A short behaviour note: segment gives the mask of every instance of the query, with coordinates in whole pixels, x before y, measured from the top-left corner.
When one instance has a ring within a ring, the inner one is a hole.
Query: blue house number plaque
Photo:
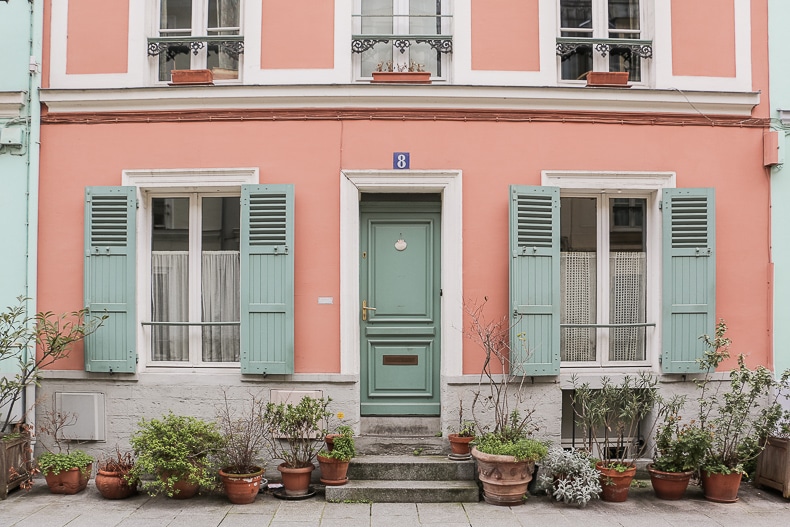
[[[393,152],[393,169],[410,169],[410,153],[406,152]]]

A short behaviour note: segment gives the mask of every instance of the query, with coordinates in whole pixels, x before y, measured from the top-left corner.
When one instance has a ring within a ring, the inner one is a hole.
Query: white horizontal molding
[[[0,92],[0,118],[15,118],[20,116],[25,102],[25,92],[19,91],[14,92]]]
[[[760,101],[760,94],[755,92],[695,91],[570,87],[527,87],[415,85],[393,86],[362,84],[343,85],[275,86],[208,86],[107,89],[46,89],[41,91],[41,99],[52,113],[144,111],[178,111],[268,109],[398,109],[549,111],[621,112],[721,115],[751,117],[752,110]]]

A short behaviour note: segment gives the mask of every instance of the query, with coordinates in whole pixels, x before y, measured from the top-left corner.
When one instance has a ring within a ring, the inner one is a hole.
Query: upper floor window
[[[560,0],[559,33],[557,40],[557,52],[562,80],[583,80],[589,71],[618,72],[628,71],[630,82],[643,82],[645,59],[652,57],[652,42],[645,39],[644,24],[645,11],[642,0]]]
[[[171,70],[201,69],[210,69],[215,80],[233,80],[239,78],[239,66],[240,56],[243,52],[243,38],[240,34],[240,0],[160,0],[158,34],[156,38],[149,38],[148,47],[148,54],[158,57],[158,81],[170,81]]]
[[[352,51],[355,55],[356,75],[362,78],[371,77],[373,71],[407,71],[411,68],[430,71],[433,78],[447,78],[448,58],[452,51],[452,17],[450,13],[450,0],[355,0],[354,33],[352,40]]]

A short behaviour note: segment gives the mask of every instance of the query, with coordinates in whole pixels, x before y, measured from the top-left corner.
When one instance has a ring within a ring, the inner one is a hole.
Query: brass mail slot
[[[383,355],[383,365],[418,365],[418,355]]]

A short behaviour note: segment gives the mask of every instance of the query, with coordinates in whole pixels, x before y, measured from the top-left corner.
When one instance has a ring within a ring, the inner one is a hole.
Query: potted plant
[[[685,396],[677,395],[669,400],[659,398],[656,424],[655,443],[655,452],[652,463],[647,465],[647,468],[655,495],[660,499],[675,500],[682,498],[688,486],[690,479],[698,469],[712,438],[709,432],[695,425],[695,422],[681,423],[682,419],[680,412],[685,403]]]
[[[284,403],[277,404],[268,403],[262,416],[267,431],[266,438],[272,457],[283,461],[278,467],[282,477],[285,496],[304,496],[308,494],[311,474],[315,467],[313,463],[327,433],[325,422],[332,415],[327,409],[330,399],[304,396],[298,404]]]
[[[525,376],[517,364],[510,362],[509,322],[506,316],[493,321],[487,321],[482,313],[486,302],[473,306],[468,306],[467,310],[471,323],[468,336],[480,346],[484,353],[484,360],[478,387],[473,396],[472,413],[476,429],[482,432],[474,438],[471,454],[476,461],[485,501],[492,504],[506,506],[522,504],[529,484],[535,471],[535,462],[545,456],[548,450],[546,444],[530,436],[538,430],[533,421],[534,408],[518,407],[526,402],[523,390]]]
[[[19,296],[17,305],[7,307],[0,315],[0,368],[10,373],[0,376],[0,406],[3,410],[0,420],[0,498],[5,498],[9,490],[17,487],[30,488],[35,468],[31,459],[31,427],[24,422],[24,409],[20,408],[26,389],[39,384],[41,370],[69,356],[72,344],[81,340],[98,329],[107,317],[89,317],[86,309],[60,315],[49,312],[41,312],[32,317],[27,315],[26,303],[30,300]],[[34,346],[38,348],[38,355],[34,350]]]
[[[342,425],[337,427],[337,432],[334,436],[332,450],[324,449],[317,454],[317,458],[321,474],[320,481],[326,485],[343,485],[348,481],[347,472],[350,461],[356,454],[352,428],[346,425]]]
[[[601,492],[600,475],[595,466],[596,461],[586,451],[574,449],[566,450],[559,447],[551,447],[541,462],[542,474],[540,478],[540,485],[554,498],[567,504],[583,507],[593,499],[598,499]]]
[[[372,73],[373,79],[370,83],[421,84],[431,84],[431,72],[424,69],[424,65],[411,61],[408,65],[404,64],[398,64],[391,61],[388,61],[377,64],[376,70]]]
[[[138,482],[129,476],[134,464],[134,458],[133,453],[128,451],[122,453],[118,447],[116,447],[116,454],[97,460],[97,472],[95,478],[95,485],[100,494],[107,499],[123,499],[131,496],[137,493],[137,488]]]
[[[620,383],[615,383],[609,378],[602,378],[600,388],[592,388],[589,383],[579,383],[577,378],[573,377],[573,388],[572,401],[577,424],[581,427],[585,436],[590,438],[590,446],[593,450],[593,454],[601,459],[596,466],[601,474],[602,500],[619,502],[627,500],[629,485],[636,472],[636,460],[644,451],[644,441],[638,435],[642,420],[649,414],[656,401],[656,388],[657,380],[648,373],[641,372],[635,377],[625,375]]]
[[[262,486],[266,481],[263,477],[266,464],[260,459],[260,451],[264,448],[267,430],[261,416],[266,404],[255,395],[246,401],[242,409],[238,410],[232,407],[227,392],[223,392],[223,402],[218,409],[217,422],[224,441],[217,453],[220,468],[219,473],[227,497],[233,504],[249,504],[254,502]]]
[[[213,85],[213,72],[209,69],[197,69],[195,70],[171,70],[171,81],[170,85]]]
[[[628,85],[629,75],[628,71],[602,72],[591,71],[586,74],[587,86],[620,87],[631,87]]]
[[[49,436],[53,439],[56,451],[51,450],[44,442],[40,443],[48,450],[37,458],[38,469],[44,476],[49,489],[53,494],[75,494],[85,489],[91,475],[93,459],[87,454],[80,450],[71,451],[69,443],[63,441],[63,429],[76,423],[77,415],[66,412],[58,412],[51,409],[42,415],[39,422],[39,435]]]
[[[743,354],[738,357],[737,367],[729,373],[729,382],[721,385],[712,378],[716,368],[729,356],[730,339],[726,337],[727,326],[722,319],[716,326],[714,338],[706,335],[701,337],[708,347],[700,361],[700,368],[706,373],[699,383],[699,427],[711,433],[711,442],[706,451],[701,470],[701,479],[705,498],[711,501],[729,503],[736,501],[741,480],[750,465],[754,465],[762,449],[766,439],[776,427],[782,416],[781,406],[777,399],[782,392],[773,375],[768,369],[762,366],[752,369],[746,367]],[[781,379],[790,378],[790,373],[786,373]]]
[[[215,487],[215,480],[208,459],[222,447],[222,438],[215,424],[190,416],[177,416],[172,411],[160,419],[142,419],[130,440],[137,461],[130,473],[130,477],[140,481],[142,489],[151,495],[163,493],[170,497],[184,499],[192,497],[202,488],[209,489]]]

